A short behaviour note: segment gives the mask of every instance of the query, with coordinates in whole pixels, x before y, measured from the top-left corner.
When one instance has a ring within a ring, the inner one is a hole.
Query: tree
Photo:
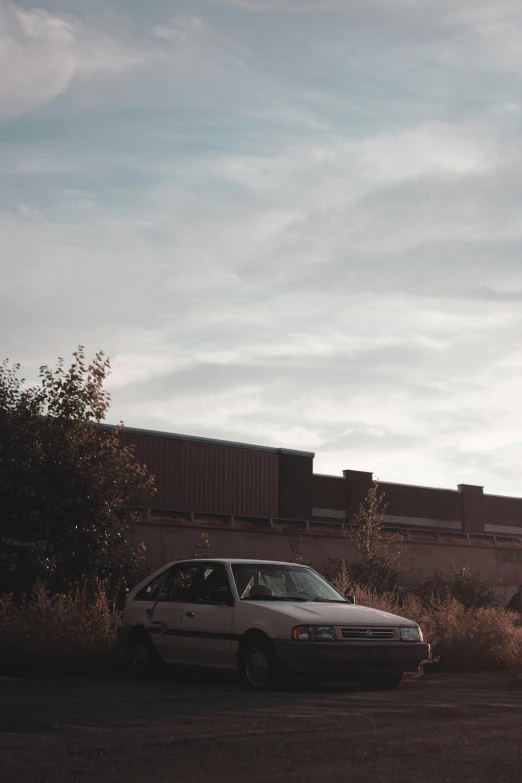
[[[130,537],[132,524],[140,518],[154,491],[154,481],[145,468],[137,463],[132,449],[123,445],[119,437],[121,426],[110,428],[102,424],[110,404],[110,396],[102,387],[110,371],[110,363],[101,352],[86,366],[84,348],[80,346],[69,369],[60,358],[54,368],[40,367],[39,384],[28,386],[19,376],[20,364],[10,365],[7,359],[0,366],[0,590],[28,594],[37,579],[43,580],[54,590],[66,589],[68,585],[97,577],[116,582],[132,577],[140,565],[140,550]]]
[[[384,516],[387,507],[384,494],[379,492],[378,482],[375,482],[361,502],[357,512],[354,516],[349,532],[349,537],[358,550],[359,554],[357,559],[349,565],[349,571],[352,582],[379,592],[396,589],[401,580],[401,562],[403,554],[403,547],[401,535],[384,530]]]

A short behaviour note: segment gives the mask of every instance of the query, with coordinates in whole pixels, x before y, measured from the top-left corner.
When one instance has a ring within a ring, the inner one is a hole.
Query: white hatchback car
[[[285,672],[312,676],[341,677],[359,680],[365,687],[394,688],[400,684],[403,672],[414,672],[430,654],[417,623],[389,613],[355,605],[310,567],[293,563],[232,559],[195,559],[167,564],[132,590],[126,600],[119,640],[128,657],[133,675],[148,677],[160,662],[233,670],[238,669],[247,685],[258,690],[270,686]]]

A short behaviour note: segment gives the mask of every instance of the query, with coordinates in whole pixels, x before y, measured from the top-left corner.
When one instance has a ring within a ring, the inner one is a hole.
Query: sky
[[[522,0],[93,0],[0,2],[0,354],[21,363],[26,378],[35,379],[40,365],[69,357],[80,343],[91,356],[101,348],[112,361],[110,421],[157,430],[314,451],[316,472],[340,475],[343,469],[371,470],[380,480],[454,488],[461,483],[482,485],[488,493],[522,496]]]

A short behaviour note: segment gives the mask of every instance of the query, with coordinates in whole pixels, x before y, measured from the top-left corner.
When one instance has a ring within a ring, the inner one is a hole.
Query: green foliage
[[[139,507],[149,501],[154,490],[153,479],[136,461],[132,450],[122,445],[118,428],[106,429],[100,426],[110,405],[110,397],[102,386],[110,371],[110,364],[100,351],[88,366],[81,345],[69,368],[59,359],[54,370],[44,365],[40,369],[40,383],[29,387],[19,375],[20,365],[9,366],[7,359],[0,367],[0,561],[0,592],[29,593],[37,580],[42,578],[52,591],[64,590],[68,585],[97,577],[117,582],[131,578],[140,566],[141,552],[130,540],[130,526],[140,518]]]

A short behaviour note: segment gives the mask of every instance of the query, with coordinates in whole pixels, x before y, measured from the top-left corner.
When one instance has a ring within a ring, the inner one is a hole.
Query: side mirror
[[[346,601],[352,604],[355,604],[356,602],[355,596],[352,594],[345,594]]]

